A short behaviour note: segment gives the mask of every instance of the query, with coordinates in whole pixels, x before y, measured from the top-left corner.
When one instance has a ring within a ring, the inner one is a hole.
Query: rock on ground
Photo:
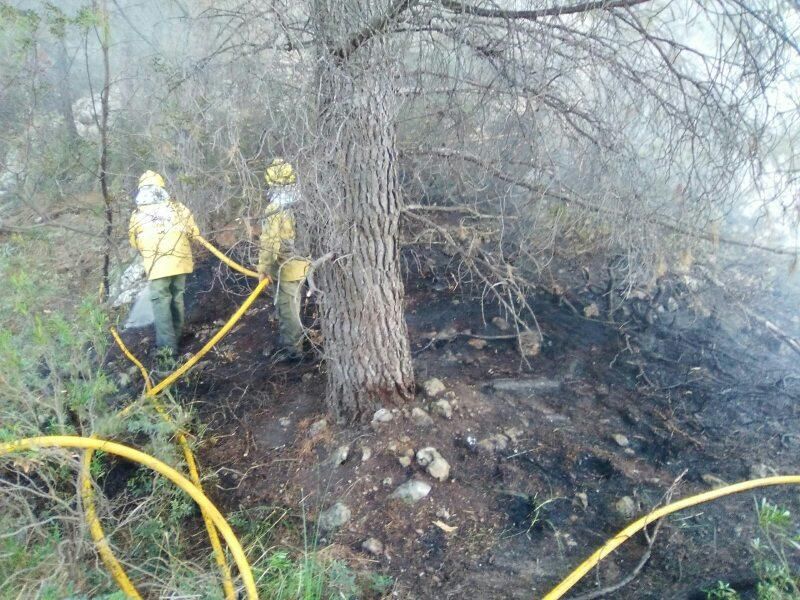
[[[508,331],[511,327],[509,323],[504,318],[497,316],[492,319],[491,322],[495,327],[502,331]]]
[[[361,546],[364,551],[370,554],[375,556],[379,556],[383,554],[384,548],[383,543],[376,538],[372,537],[364,541]]]
[[[115,308],[132,303],[143,289],[147,286],[147,280],[143,263],[138,258],[134,262],[127,267],[117,281],[113,282],[111,288],[109,295],[114,298],[112,305]]]
[[[331,460],[334,465],[340,465],[344,463],[347,459],[349,455],[349,445],[342,445],[337,448],[332,455]]]
[[[628,496],[624,496],[615,503],[614,507],[618,515],[627,520],[632,519],[636,513],[636,505],[633,499]]]
[[[317,436],[327,429],[328,425],[327,421],[324,418],[313,423],[310,427],[308,431],[309,436],[313,438]]]
[[[506,437],[508,437],[512,444],[516,444],[521,436],[524,434],[524,430],[518,427],[512,427],[504,430],[503,433]]]
[[[450,472],[450,465],[434,447],[426,447],[418,451],[416,455],[417,463],[425,468],[429,475],[440,481],[444,482],[449,478]]]
[[[372,421],[374,423],[385,423],[390,422],[393,418],[392,412],[385,408],[381,408],[375,412]]]
[[[627,437],[622,434],[616,433],[611,436],[617,445],[624,448],[629,446],[629,441]]]
[[[391,499],[399,499],[411,504],[417,502],[428,495],[431,490],[431,485],[423,481],[412,479],[397,487],[393,493],[388,497]]]
[[[432,378],[424,381],[423,387],[425,394],[430,398],[434,398],[444,392],[446,388],[440,379],[436,378]]]
[[[502,434],[495,434],[478,442],[478,446],[483,450],[491,453],[503,451],[508,447],[509,439],[508,437]]]
[[[349,508],[341,502],[337,502],[328,509],[319,514],[318,522],[319,528],[325,531],[332,531],[339,528],[350,520],[351,516],[351,512]]]
[[[753,479],[765,478],[777,475],[777,471],[773,468],[765,464],[756,464],[751,466],[749,470],[750,478]]]
[[[449,401],[442,399],[436,401],[431,404],[431,412],[436,415],[440,416],[447,419],[452,419],[452,407]]]
[[[411,413],[411,417],[415,424],[420,427],[429,427],[433,425],[433,420],[428,413],[423,410],[424,409],[418,407],[414,407]]]
[[[541,337],[537,331],[527,331],[519,333],[518,340],[519,349],[522,355],[527,358],[532,358],[538,356],[541,350]]]

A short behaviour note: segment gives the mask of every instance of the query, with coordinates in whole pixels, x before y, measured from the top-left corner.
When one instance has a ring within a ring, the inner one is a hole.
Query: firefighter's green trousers
[[[149,283],[150,297],[153,313],[157,348],[169,348],[172,352],[177,353],[185,318],[184,297],[186,281],[186,275],[182,274],[151,280]]]
[[[300,309],[301,305],[300,294],[303,280],[296,281],[279,281],[276,299],[276,305],[279,323],[280,342],[283,348],[293,354],[301,355],[303,346],[303,328],[300,316]]]

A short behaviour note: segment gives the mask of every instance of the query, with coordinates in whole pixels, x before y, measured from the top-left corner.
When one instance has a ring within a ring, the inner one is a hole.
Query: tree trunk
[[[108,133],[110,78],[109,47],[110,43],[110,26],[106,0],[102,0],[101,7],[102,21],[101,25],[100,40],[103,62],[103,88],[101,92],[101,112],[99,125],[101,138],[101,150],[99,176],[101,191],[105,208],[105,248],[102,269],[102,297],[104,301],[109,299],[110,283],[110,261],[113,243],[113,208],[108,183],[108,148],[109,144]],[[92,98],[93,105],[94,109],[94,98]]]
[[[68,142],[73,145],[79,143],[79,137],[72,108],[72,96],[70,86],[70,70],[69,59],[65,43],[63,39],[58,39],[56,42],[55,54],[56,78],[56,88],[58,91],[60,107]]]
[[[328,380],[328,404],[331,412],[341,423],[370,419],[377,405],[399,405],[414,397],[414,380],[409,341],[404,315],[404,288],[401,276],[399,232],[401,201],[396,165],[395,107],[391,84],[383,59],[387,53],[382,41],[375,39],[351,58],[339,61],[329,54],[320,61],[318,113],[317,197],[327,208],[321,235],[327,250],[334,253],[336,260],[323,271],[320,278],[324,292],[321,312]],[[339,10],[336,4],[331,12]]]

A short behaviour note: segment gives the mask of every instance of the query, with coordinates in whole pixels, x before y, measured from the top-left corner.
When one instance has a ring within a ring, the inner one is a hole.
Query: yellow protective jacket
[[[131,217],[129,228],[130,243],[141,254],[148,279],[152,280],[175,275],[191,273],[193,269],[193,258],[190,243],[192,237],[199,235],[199,230],[189,209],[181,203],[173,200],[138,206]]]
[[[309,260],[298,258],[294,248],[295,234],[295,223],[294,218],[290,211],[271,203],[266,207],[266,217],[262,227],[259,256],[258,273],[268,275],[273,279],[289,282],[302,280],[306,276],[309,266]]]

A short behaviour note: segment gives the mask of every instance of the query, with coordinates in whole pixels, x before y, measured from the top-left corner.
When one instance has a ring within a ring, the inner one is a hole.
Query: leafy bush
[[[756,599],[761,600],[797,600],[800,596],[800,570],[798,558],[800,554],[800,531],[795,523],[789,510],[763,499],[756,506],[759,531],[759,536],[751,540],[756,578]],[[711,600],[736,600],[740,598],[740,594],[726,582],[718,581],[714,587],[706,590],[706,599]]]
[[[145,401],[122,420],[117,410],[136,399],[120,396],[113,373],[104,366],[109,349],[108,316],[92,295],[76,300],[63,298],[66,282],[51,273],[49,238],[14,238],[0,247],[0,277],[6,284],[6,292],[0,296],[0,441],[45,434],[93,434],[130,443],[185,472],[183,458],[174,441],[174,426],[165,422]],[[87,531],[76,487],[78,461],[58,451],[51,459],[39,453],[15,455],[0,461],[0,583],[0,598],[21,597],[119,600],[122,596],[97,559]],[[109,497],[98,488],[95,493],[98,514],[118,558],[130,566],[129,573],[136,585],[156,585],[160,595],[211,599],[223,597],[218,572],[203,534],[197,507],[185,493],[151,471],[130,466],[105,453],[96,452],[89,470],[95,481],[103,482]],[[315,600],[383,595],[393,583],[387,576],[357,574],[342,562],[322,556],[311,543],[300,551],[275,545],[273,538],[276,527],[296,538],[305,538],[306,523],[286,518],[287,510],[264,508],[233,513],[229,522],[239,532],[265,598]],[[177,424],[198,431],[187,423],[193,417],[168,393],[160,398]]]

